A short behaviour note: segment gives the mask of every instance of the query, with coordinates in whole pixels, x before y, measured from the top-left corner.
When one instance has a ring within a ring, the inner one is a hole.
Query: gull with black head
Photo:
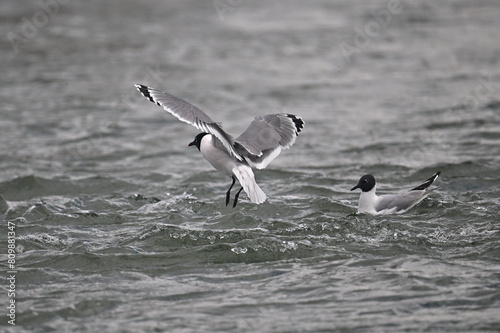
[[[372,174],[367,174],[361,177],[357,185],[352,188],[351,191],[359,188],[363,192],[361,192],[358,204],[358,213],[366,213],[375,215],[382,214],[399,214],[407,211],[416,205],[429,195],[434,190],[429,190],[430,185],[436,180],[441,173],[440,170],[423,183],[416,187],[408,191],[397,194],[391,194],[376,196],[376,183],[375,178]]]
[[[233,181],[226,194],[226,207],[229,203],[231,190],[237,179],[240,184],[241,188],[234,197],[233,208],[237,203],[240,192],[244,189],[252,203],[261,204],[267,199],[266,195],[258,185],[255,180],[252,168],[263,169],[280,154],[283,149],[287,149],[291,147],[304,126],[304,121],[299,117],[291,114],[281,113],[269,114],[255,117],[248,127],[239,137],[235,138],[223,130],[221,124],[214,121],[204,112],[186,101],[164,92],[141,84],[134,85],[146,98],[160,106],[180,120],[194,126],[201,131],[188,146],[196,146],[204,158],[216,169],[229,175]]]

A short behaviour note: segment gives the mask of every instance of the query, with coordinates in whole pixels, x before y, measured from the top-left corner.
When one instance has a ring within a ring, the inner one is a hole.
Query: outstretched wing
[[[135,84],[135,87],[147,98],[152,102],[162,107],[167,111],[182,121],[192,125],[200,130],[214,135],[222,144],[228,152],[239,160],[243,160],[242,156],[233,148],[234,140],[231,136],[222,129],[220,124],[213,121],[208,115],[198,108],[182,99],[176,97],[162,91],[139,84]]]
[[[250,165],[259,169],[263,169],[275,158],[279,155],[282,149],[290,148],[303,128],[304,122],[301,118],[290,114],[281,113],[279,114],[270,114],[256,117],[249,126],[235,141],[236,150],[241,154]]]

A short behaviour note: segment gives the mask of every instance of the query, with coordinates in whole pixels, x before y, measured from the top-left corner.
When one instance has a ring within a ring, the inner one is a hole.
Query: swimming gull
[[[357,185],[352,188],[351,191],[359,188],[362,192],[359,198],[358,207],[358,213],[367,213],[376,215],[381,214],[399,214],[407,211],[416,205],[429,195],[434,190],[429,190],[430,185],[436,180],[441,173],[440,170],[423,183],[416,187],[408,191],[397,194],[391,194],[376,196],[376,183],[375,178],[372,174],[367,174],[361,177]]]

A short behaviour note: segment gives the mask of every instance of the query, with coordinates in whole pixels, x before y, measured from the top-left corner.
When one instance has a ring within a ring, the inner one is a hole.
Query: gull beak
[[[352,188],[351,191],[355,190],[356,189],[360,188],[358,183],[357,185]]]
[[[191,141],[188,145],[188,147],[191,146],[195,145],[195,144],[194,140],[192,143]]]

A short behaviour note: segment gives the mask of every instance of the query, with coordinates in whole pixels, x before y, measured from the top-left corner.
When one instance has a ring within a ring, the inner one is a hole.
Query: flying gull
[[[255,117],[246,130],[239,136],[235,138],[223,130],[221,124],[214,121],[204,112],[190,103],[162,91],[139,84],[134,85],[146,98],[160,106],[180,120],[192,125],[202,131],[188,146],[196,146],[207,161],[216,169],[229,175],[233,181],[226,193],[226,207],[230,200],[230,192],[237,179],[241,186],[234,198],[233,207],[236,206],[240,192],[243,189],[253,203],[260,204],[266,200],[266,195],[256,183],[252,168],[263,169],[280,154],[283,149],[287,149],[291,147],[304,126],[304,121],[299,117],[291,114],[283,113],[269,114]]]

